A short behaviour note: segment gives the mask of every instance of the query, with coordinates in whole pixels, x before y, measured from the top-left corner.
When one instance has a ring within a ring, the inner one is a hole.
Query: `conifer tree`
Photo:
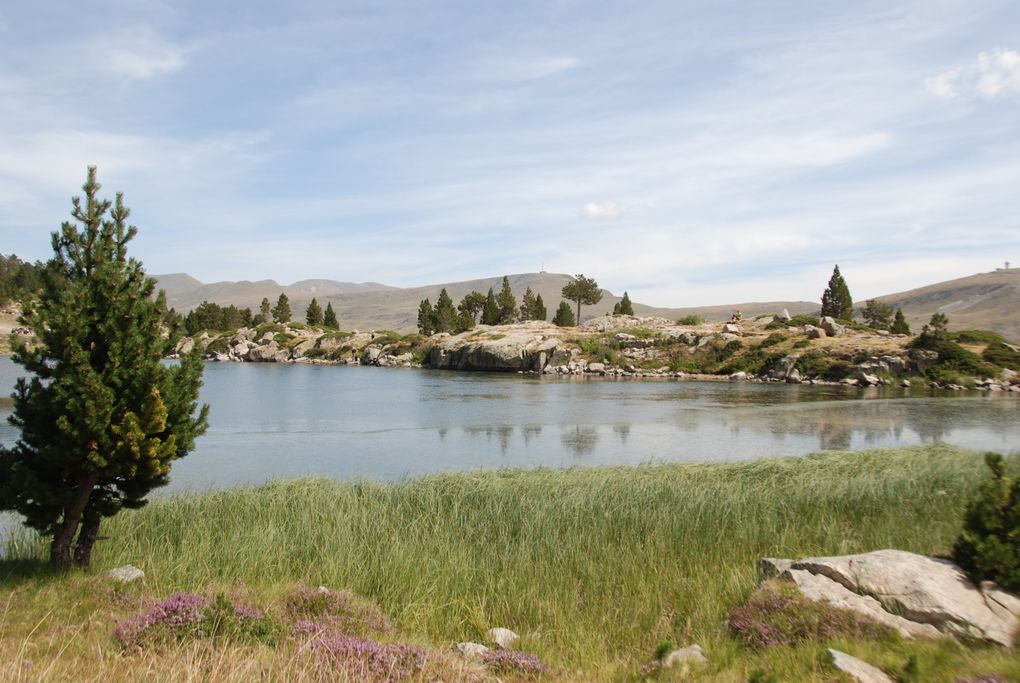
[[[277,323],[285,323],[290,322],[292,315],[289,303],[289,300],[285,293],[281,293],[276,304],[272,309],[273,321]]]
[[[861,315],[866,324],[873,329],[888,329],[891,324],[893,315],[893,308],[886,303],[870,298],[860,310]]]
[[[503,276],[501,292],[496,296],[496,303],[499,310],[499,314],[498,324],[509,324],[513,323],[517,316],[517,303],[513,293],[507,276]]]
[[[172,461],[186,455],[207,425],[208,406],[196,412],[202,367],[198,348],[175,366],[164,366],[161,358],[176,346],[179,336],[173,329],[165,338],[161,322],[167,310],[164,292],[153,296],[157,281],[146,275],[140,262],[127,256],[127,245],[138,230],[126,223],[129,213],[118,192],[115,202],[99,199],[95,168],[89,167],[82,198],[72,199],[74,222],[65,222],[52,237],[54,256],[50,263],[60,277],[47,277],[37,303],[26,306],[22,321],[36,331],[38,345],[18,347],[12,359],[33,376],[19,379],[14,395],[13,423],[22,431],[15,446],[0,449],[0,510],[18,511],[29,526],[51,537],[50,562],[59,569],[70,566],[73,542],[75,563],[86,568],[103,519],[125,508],[141,508],[149,491],[167,483]]]
[[[322,323],[324,327],[332,329],[339,329],[339,322],[335,312],[330,302],[328,302],[323,318],[323,322]]]
[[[911,331],[901,308],[897,308],[893,321],[889,329],[893,334],[911,334]]]
[[[425,298],[420,303],[417,321],[417,325],[420,333],[428,337],[435,332],[435,313],[429,300]]]
[[[500,311],[495,296],[491,287],[490,287],[485,299],[482,311],[481,323],[487,325],[498,325],[500,321]]]
[[[576,320],[573,311],[568,303],[562,300],[552,321],[556,325],[562,327],[571,327],[576,325]]]
[[[314,296],[306,310],[306,323],[310,325],[322,325],[324,320],[322,309]]]
[[[434,310],[434,329],[438,332],[448,332],[453,331],[457,323],[457,314],[453,302],[446,289],[442,288]]]
[[[840,272],[838,265],[836,265],[827,287],[822,296],[822,304],[821,315],[835,318],[853,320],[853,302],[847,285]]]
[[[614,315],[634,315],[632,304],[628,294],[625,290],[622,300],[614,305]]]
[[[260,307],[259,318],[260,316],[259,324],[268,323],[272,320],[271,315],[271,306],[269,301],[267,298],[263,298]]]
[[[546,321],[547,317],[547,312],[546,307],[542,299],[541,294],[537,295],[533,311],[532,319],[535,320]]]
[[[601,301],[602,296],[602,292],[597,283],[594,279],[585,277],[583,274],[578,274],[566,285],[562,289],[561,294],[564,299],[576,302],[577,308],[577,312],[575,324],[581,321],[580,310],[582,303],[586,305],[594,305]]]
[[[485,295],[473,290],[463,297],[461,301],[458,305],[458,312],[463,316],[467,316],[471,318],[471,327],[476,323],[478,314],[483,310],[486,299]]]
[[[536,311],[537,305],[536,297],[529,285],[522,298],[519,310],[519,316],[521,321],[525,321],[537,319]]]

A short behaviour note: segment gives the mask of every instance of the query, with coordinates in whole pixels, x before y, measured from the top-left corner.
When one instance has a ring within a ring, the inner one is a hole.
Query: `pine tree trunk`
[[[77,566],[84,569],[89,567],[93,546],[98,537],[102,517],[91,507],[86,510],[82,519],[81,528],[74,551],[74,561]]]
[[[61,527],[55,535],[51,544],[51,563],[58,569],[67,569],[71,564],[71,544],[78,529],[82,515],[87,505],[94,486],[99,481],[99,472],[94,471],[88,474],[85,479],[76,490],[74,497],[69,505],[65,508]]]

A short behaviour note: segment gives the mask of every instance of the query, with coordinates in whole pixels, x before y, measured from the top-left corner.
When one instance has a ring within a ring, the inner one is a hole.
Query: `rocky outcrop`
[[[440,369],[504,371],[541,371],[549,364],[562,342],[559,337],[560,329],[546,323],[530,322],[510,327],[479,326],[465,333],[448,337],[432,347],[428,357],[428,366]]]
[[[859,659],[841,651],[830,648],[827,651],[834,667],[848,676],[857,683],[895,683],[894,679],[879,669]]]
[[[1020,598],[988,582],[976,587],[953,562],[898,550],[886,549],[858,555],[810,558],[796,561],[765,558],[760,565],[764,577],[777,575],[780,580],[792,582],[808,598],[846,608],[890,626],[906,637],[928,637],[945,634],[1012,647],[1020,627]]]

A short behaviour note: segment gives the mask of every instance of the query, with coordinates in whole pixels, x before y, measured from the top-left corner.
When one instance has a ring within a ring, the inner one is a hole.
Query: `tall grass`
[[[986,473],[979,455],[949,447],[929,447],[771,459],[733,464],[694,464],[556,471],[504,471],[433,476],[391,485],[308,479],[200,495],[180,495],[158,500],[142,510],[122,513],[103,527],[110,539],[97,546],[93,564],[99,570],[131,562],[146,570],[146,589],[157,594],[239,584],[270,599],[295,582],[347,588],[376,600],[401,630],[439,644],[477,638],[490,626],[507,626],[524,635],[524,643],[569,678],[615,678],[647,661],[658,642],[699,643],[711,652],[721,680],[745,680],[748,664],[761,658],[744,652],[725,630],[727,611],[747,598],[757,585],[756,562],[762,556],[796,557],[859,552],[890,547],[931,554],[946,553],[959,530],[963,506]],[[771,664],[810,681],[816,667],[811,653],[791,653]]]

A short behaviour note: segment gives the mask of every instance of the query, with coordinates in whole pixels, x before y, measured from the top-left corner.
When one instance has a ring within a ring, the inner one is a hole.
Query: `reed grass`
[[[100,672],[117,661],[147,668],[149,653],[132,660],[116,650],[110,638],[113,618],[124,612],[103,596],[101,571],[131,562],[146,572],[144,591],[160,597],[179,590],[226,590],[240,586],[269,606],[297,583],[349,589],[378,603],[404,636],[443,650],[458,641],[479,640],[490,626],[506,626],[522,634],[521,648],[539,654],[560,680],[631,680],[661,642],[702,644],[712,663],[703,680],[742,681],[759,665],[785,680],[830,681],[833,673],[818,659],[823,643],[758,652],[747,649],[726,632],[727,612],[748,598],[757,585],[757,560],[764,556],[793,557],[854,553],[889,547],[929,554],[946,554],[960,528],[963,507],[987,474],[979,454],[945,446],[830,453],[727,464],[693,464],[566,470],[497,471],[434,476],[393,484],[305,479],[211,493],[168,496],[109,520],[102,532],[111,538],[96,546],[93,575],[48,575],[39,545],[23,538],[0,566],[0,660],[32,661],[23,651],[44,652],[49,666],[74,670],[91,657]],[[996,672],[1020,678],[1016,659],[995,649],[897,641],[892,643],[845,642],[842,647],[891,666],[915,653],[929,681],[952,681],[955,675]],[[215,680],[252,680],[252,666],[269,679],[302,679],[305,665],[293,651],[254,652],[232,645],[237,671],[216,668]],[[168,672],[179,666],[182,677],[216,654],[193,645],[161,659]]]

